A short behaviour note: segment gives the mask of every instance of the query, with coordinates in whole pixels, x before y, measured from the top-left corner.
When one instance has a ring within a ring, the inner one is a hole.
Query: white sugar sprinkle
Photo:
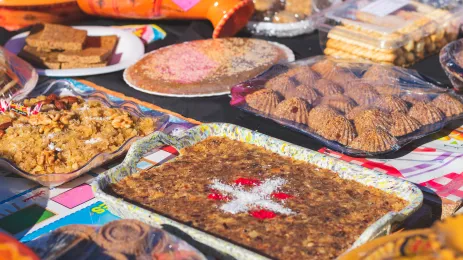
[[[56,147],[54,143],[49,143],[48,147],[50,150],[54,150],[59,152],[63,150],[61,149],[57,147]]]
[[[274,212],[287,215],[293,214],[292,210],[287,208],[271,199],[271,194],[277,190],[286,183],[286,180],[279,178],[265,180],[261,185],[254,187],[249,190],[245,190],[243,186],[237,185],[228,185],[223,183],[218,180],[214,180],[210,188],[227,194],[233,198],[231,201],[224,204],[220,207],[223,211],[234,214],[246,212],[254,208],[261,208],[273,211]]]
[[[85,141],[84,143],[87,144],[93,144],[97,143],[101,141],[101,138],[92,138],[90,139]]]

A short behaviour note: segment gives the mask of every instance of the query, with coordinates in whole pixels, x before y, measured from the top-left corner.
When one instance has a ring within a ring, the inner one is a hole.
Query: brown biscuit
[[[72,28],[67,26],[52,24],[44,24],[34,28],[26,39],[26,43],[31,46],[34,47],[47,50],[82,50],[86,41],[87,36],[87,32],[84,30],[80,30]]]
[[[27,61],[36,66],[51,69],[60,69],[60,64],[57,59],[57,57],[58,53],[54,52],[41,52],[36,49],[38,48],[31,47],[26,45],[21,51],[18,55]]]
[[[106,60],[105,62],[95,63],[88,64],[82,63],[61,63],[61,69],[66,69],[83,68],[90,68],[103,67],[107,65],[107,64]]]
[[[88,36],[85,48],[81,51],[65,51],[58,54],[58,61],[62,62],[71,63],[73,62],[78,63],[100,63],[108,59],[115,47],[118,39],[116,35],[112,35],[108,36]]]

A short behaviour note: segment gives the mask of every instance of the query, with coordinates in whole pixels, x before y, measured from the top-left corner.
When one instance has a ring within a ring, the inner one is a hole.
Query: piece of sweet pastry
[[[286,95],[287,98],[296,97],[297,97],[301,98],[305,100],[310,104],[312,104],[320,98],[320,96],[318,92],[313,88],[307,85],[300,85],[296,87],[292,93]]]
[[[402,100],[406,101],[409,105],[412,105],[419,102],[424,102],[426,103],[431,102],[431,99],[428,94],[424,93],[406,93],[402,95],[401,96]]]
[[[391,113],[393,124],[390,130],[390,132],[393,136],[398,137],[406,135],[411,133],[417,130],[422,126],[420,122],[415,119],[411,117],[405,113],[399,111],[395,111]]]
[[[273,90],[269,89],[262,89],[257,91],[246,96],[245,99],[247,103],[250,107],[265,113],[269,114],[273,112],[277,105],[281,100],[281,98],[278,93]]]
[[[322,120],[322,126],[319,130],[315,131],[320,135],[329,140],[336,141],[344,145],[349,145],[353,141],[356,136],[356,132],[354,127],[348,119],[343,116],[339,114],[335,116],[331,116],[327,117]]]
[[[290,94],[294,91],[298,84],[289,76],[285,73],[272,78],[265,83],[264,86],[265,88],[274,90],[274,91],[278,92],[281,96],[285,97]]]
[[[384,130],[380,128],[372,128],[360,134],[354,139],[350,145],[352,148],[368,152],[383,152],[391,150],[397,143],[397,139]]]
[[[309,114],[309,127],[310,127],[316,131],[317,131],[323,128],[326,121],[327,120],[329,119],[340,115],[337,111],[327,106],[320,105],[312,109]]]
[[[347,113],[346,112],[346,117],[350,120],[354,120],[355,117],[361,112],[368,109],[373,108],[370,106],[357,106],[353,108]]]
[[[364,110],[360,112],[354,117],[354,121],[357,132],[360,134],[370,129],[381,128],[387,131],[392,127],[392,120],[390,114],[382,111],[376,108],[372,108],[370,109]]]
[[[421,102],[416,102],[411,108],[409,112],[409,116],[416,119],[418,121],[423,125],[427,125],[439,122],[445,119],[445,114],[439,109],[433,105],[429,103]]]
[[[322,78],[315,83],[314,87],[322,96],[326,96],[336,94],[342,94],[344,91],[342,87],[338,84],[330,80]]]
[[[459,115],[463,113],[463,104],[456,98],[448,94],[440,94],[430,103],[434,105],[434,106],[440,109],[447,117],[451,117],[457,115]]]
[[[297,83],[306,85],[313,86],[317,80],[321,78],[319,74],[313,70],[308,66],[297,66],[299,67],[290,68],[286,74],[286,75],[290,77],[297,82]]]
[[[322,105],[326,105],[335,109],[345,114],[349,113],[356,105],[355,101],[349,97],[342,94],[333,94],[335,95],[326,96],[322,98],[320,104]]]
[[[392,95],[383,95],[385,96],[380,96],[374,104],[374,106],[383,111],[390,113],[395,111],[404,112],[404,113],[408,112],[408,106],[406,102],[400,98]]]
[[[346,94],[350,97],[359,105],[372,105],[379,98],[379,94],[375,89],[374,87],[369,84],[360,82],[353,82],[348,84],[349,86],[345,88],[345,90]]]
[[[304,99],[298,98],[291,98],[285,100],[278,104],[275,110],[274,115],[280,118],[286,119],[294,122],[303,124],[308,125],[309,117],[310,106]]]

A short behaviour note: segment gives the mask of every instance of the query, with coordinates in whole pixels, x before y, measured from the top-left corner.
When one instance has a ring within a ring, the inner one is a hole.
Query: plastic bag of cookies
[[[320,20],[317,26],[319,30],[321,44],[325,54],[344,59],[362,59],[369,60],[379,63],[400,66],[409,66],[430,55],[437,53],[448,43],[455,40],[458,36],[459,28],[463,21],[463,7],[460,0],[441,1],[437,0],[424,1],[420,0],[401,1],[377,0],[351,0],[335,7],[324,13],[324,18]]]
[[[35,70],[32,66],[15,55],[11,53],[4,48],[0,47],[0,99],[9,100],[19,100],[23,98],[30,92],[31,92],[36,85],[38,80],[38,75]]]
[[[233,87],[231,105],[260,116],[271,119],[285,126],[308,135],[318,140],[331,149],[355,156],[373,156],[396,151],[408,143],[440,130],[451,121],[463,118],[463,98],[453,91],[440,87],[438,83],[414,71],[395,66],[339,60],[324,56],[318,56],[282,65],[276,65],[257,77]]]
[[[281,37],[290,37],[314,31],[316,26],[316,20],[319,16],[320,12],[334,4],[342,1],[340,0],[253,0],[255,7],[255,14],[247,26],[248,30],[254,34]]]
[[[444,70],[451,81],[453,86],[455,90],[461,94],[463,93],[463,40],[458,40],[450,43],[443,48],[440,53],[440,62]]]
[[[156,228],[136,220],[124,220],[111,221],[103,226],[75,225],[70,225],[62,227],[54,231],[28,243],[28,246],[42,259],[72,259],[76,260],[93,259],[166,259],[191,260],[205,260],[204,255],[184,241],[168,233],[160,228]]]

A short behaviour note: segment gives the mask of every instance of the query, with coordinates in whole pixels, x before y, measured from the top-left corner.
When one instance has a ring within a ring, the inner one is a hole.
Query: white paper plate
[[[147,90],[139,87],[133,84],[128,80],[127,75],[127,69],[126,69],[123,74],[124,82],[125,80],[126,84],[135,89],[142,92],[155,95],[169,97],[186,97],[190,98],[199,97],[208,97],[225,95],[230,94],[230,91],[223,92],[219,92],[203,94],[170,94],[159,92]],[[275,45],[281,49],[286,55],[287,56],[287,60],[279,62],[281,63],[292,62],[295,60],[295,56],[293,52],[290,48],[285,45],[275,42],[270,42],[270,43]],[[162,48],[159,49],[145,54],[146,55],[147,55],[162,49]],[[231,85],[230,88],[232,87]]]
[[[98,26],[74,26],[74,28],[79,29],[86,30],[89,36],[117,35],[119,38],[115,51],[108,66],[104,67],[96,68],[66,69],[37,69],[38,74],[51,77],[62,77],[85,76],[101,74],[123,70],[137,61],[144,55],[144,43],[136,36],[130,32],[110,27]],[[30,32],[24,32],[13,37],[5,44],[5,48],[17,55],[25,45],[25,39]]]

